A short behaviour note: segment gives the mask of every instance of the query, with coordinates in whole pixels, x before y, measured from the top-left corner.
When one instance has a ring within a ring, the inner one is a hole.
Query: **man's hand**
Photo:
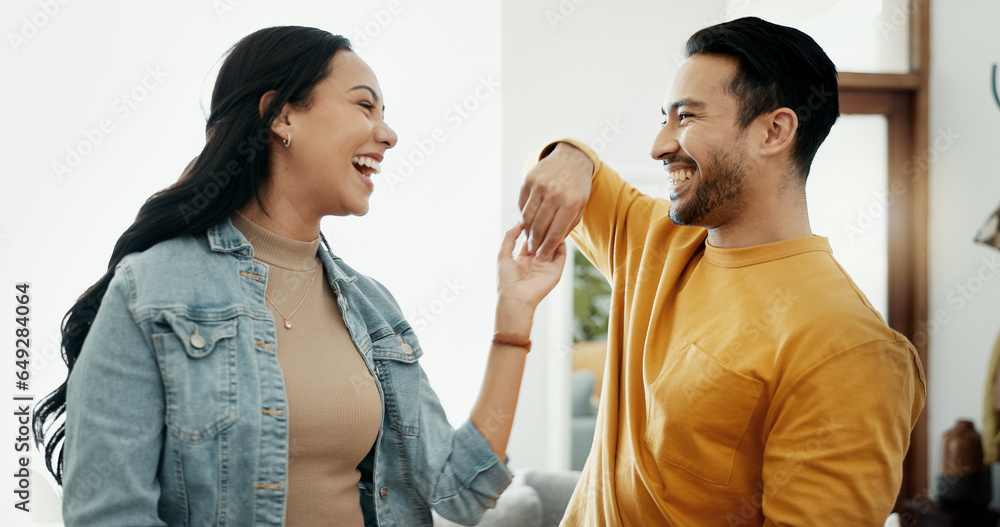
[[[543,262],[549,260],[572,230],[580,221],[590,196],[594,166],[589,157],[579,149],[567,143],[559,142],[550,154],[538,162],[528,173],[521,190],[519,201],[523,223],[528,232],[527,252]]]

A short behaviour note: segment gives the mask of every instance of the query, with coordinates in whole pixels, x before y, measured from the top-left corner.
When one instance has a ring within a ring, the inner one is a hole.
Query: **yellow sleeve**
[[[625,181],[613,170],[602,162],[594,151],[584,143],[570,138],[552,143],[544,148],[540,157],[547,155],[558,142],[565,142],[578,148],[588,155],[595,167],[590,198],[581,221],[571,233],[571,237],[581,251],[601,272],[610,281],[620,255],[622,263],[628,251],[628,238],[626,230],[626,216],[630,211],[638,208],[650,210],[656,200],[643,194]],[[640,226],[643,238],[649,225],[650,215],[646,214]]]
[[[784,396],[777,395],[771,417],[773,423],[766,439],[763,463],[763,484],[754,501],[762,506],[766,526],[824,525],[834,521],[839,525],[882,525],[892,510],[901,484],[903,459],[909,446],[909,435],[923,407],[926,393],[926,384],[915,350],[904,340],[872,343],[835,355],[796,380]]]

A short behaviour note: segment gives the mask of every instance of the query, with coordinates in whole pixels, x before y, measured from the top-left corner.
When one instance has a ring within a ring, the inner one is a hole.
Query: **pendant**
[[[290,330],[292,328],[292,324],[286,319],[284,323],[284,326],[288,329]]]

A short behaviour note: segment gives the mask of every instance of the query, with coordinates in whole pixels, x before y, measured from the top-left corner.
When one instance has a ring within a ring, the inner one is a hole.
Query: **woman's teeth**
[[[354,156],[352,159],[352,163],[357,167],[360,172],[369,177],[380,172],[380,163],[375,159],[365,156]]]
[[[694,171],[688,170],[677,170],[679,171],[670,172],[668,177],[670,184],[675,185],[680,183],[693,177],[694,175]]]

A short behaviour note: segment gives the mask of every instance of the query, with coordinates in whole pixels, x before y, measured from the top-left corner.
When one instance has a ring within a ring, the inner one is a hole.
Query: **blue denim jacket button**
[[[197,349],[202,349],[206,344],[205,338],[200,335],[196,333],[190,337],[190,342],[193,347]]]
[[[388,496],[388,488],[384,486],[382,487],[381,487],[379,491],[379,495],[382,500],[386,500]]]
[[[413,352],[413,350],[411,346],[405,343],[404,342],[401,346],[401,352],[407,355],[411,355]]]

